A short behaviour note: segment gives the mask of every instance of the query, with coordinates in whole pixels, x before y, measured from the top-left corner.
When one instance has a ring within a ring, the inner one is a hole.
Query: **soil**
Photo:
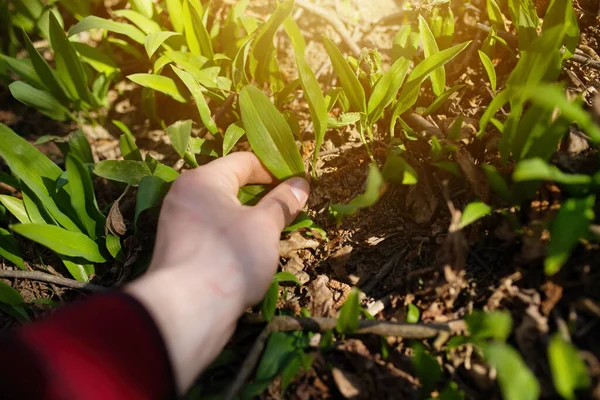
[[[328,216],[328,204],[345,203],[363,191],[370,160],[363,147],[346,147],[346,143],[361,143],[356,131],[328,132],[308,207],[310,215],[327,233],[327,241],[299,234],[282,237],[282,269],[294,272],[305,285],[298,289],[288,288],[283,307],[293,313],[306,306],[316,316],[335,316],[350,286],[357,286],[365,292],[364,306],[374,311],[378,320],[404,322],[409,303],[419,307],[422,322],[444,323],[462,318],[475,309],[511,311],[515,329],[510,341],[519,350],[540,381],[544,398],[555,396],[545,352],[548,337],[566,323],[572,325],[572,340],[585,355],[595,385],[586,396],[600,399],[600,297],[597,288],[600,283],[600,247],[592,242],[580,245],[561,273],[550,279],[542,273],[547,223],[560,199],[560,190],[551,184],[543,187],[529,207],[517,213],[507,208],[527,228],[519,236],[499,213],[459,233],[450,233],[453,211],[486,194],[487,185],[466,171],[484,161],[498,165],[495,149],[498,137],[493,135],[482,146],[474,141],[467,123],[464,130],[465,169],[466,180],[429,165],[425,146],[419,141],[409,144],[410,161],[420,177],[416,187],[389,185],[378,204],[337,225]],[[262,399],[326,399],[341,398],[374,399],[419,398],[421,385],[410,363],[411,350],[405,341],[388,337],[389,358],[382,359],[380,337],[365,336],[340,339],[329,353],[314,352],[314,367],[298,376],[283,396],[280,391],[280,382],[276,379]],[[146,120],[139,107],[140,91],[124,81],[112,95],[114,106],[102,125],[83,127],[99,160],[118,158],[118,130],[108,122],[116,118],[132,128],[141,149],[170,165],[177,159],[163,130]],[[389,16],[407,9],[420,10],[424,6],[415,0],[410,8],[398,0],[323,0],[319,4],[337,14],[360,47],[379,48],[385,65],[389,65],[391,45],[401,23],[415,14],[412,10],[392,21]],[[444,132],[459,113],[476,122],[494,96],[486,84],[486,76],[474,46],[448,67],[448,86],[466,85],[429,123]],[[438,343],[424,342],[444,367],[444,379],[455,381],[470,399],[497,398],[499,392],[492,374],[471,349],[448,352]],[[66,136],[78,128],[72,124],[58,124],[13,100],[5,87],[0,87],[0,120],[32,143],[44,135]],[[335,79],[319,37],[323,34],[339,39],[337,31],[304,9],[296,15],[307,41],[308,60],[324,87],[331,87]],[[600,17],[597,0],[575,1],[586,53],[592,59],[600,59]],[[600,87],[600,70],[569,60],[562,77],[574,93],[582,93],[590,107]],[[469,8],[455,2],[458,23],[453,43],[486,38],[475,24],[486,21],[485,1],[473,0]],[[73,290],[36,281],[9,281],[29,302],[39,299],[67,302],[83,295]],[[23,242],[29,269],[63,272],[49,252]],[[155,224],[149,220],[140,237],[128,239],[126,252],[143,264],[151,247]],[[229,347],[239,353],[241,363],[260,330],[243,325]],[[588,149],[575,154],[561,153],[574,173],[595,165],[596,153]],[[295,65],[287,38],[279,36],[279,62],[287,79],[296,77]],[[108,209],[124,188],[97,180],[100,209]],[[226,385],[240,365],[236,363],[224,371],[212,372],[201,378],[204,384]],[[96,280],[109,286],[136,275],[115,265]],[[501,49],[494,60],[501,86],[514,66]],[[387,133],[381,128],[374,148],[375,158],[382,165],[386,158]],[[251,14],[264,17],[272,12],[274,1],[251,1]],[[302,148],[307,158],[314,147],[310,126],[300,126],[305,132]],[[61,165],[60,151],[50,142],[39,148]],[[295,100],[289,107],[306,121],[309,114],[305,104]],[[435,97],[426,84],[418,107],[427,107]],[[39,303],[34,307],[37,319],[52,312],[53,307]],[[0,311],[0,329],[8,329],[16,322]],[[126,222],[132,218],[131,203],[124,202],[122,209]],[[314,284],[324,278],[329,284],[322,286]],[[390,272],[381,277],[383,267]],[[181,114],[194,112],[183,108]]]

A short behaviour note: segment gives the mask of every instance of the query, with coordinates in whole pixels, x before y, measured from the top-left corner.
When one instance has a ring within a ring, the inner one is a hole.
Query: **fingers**
[[[196,176],[199,181],[204,181],[209,180],[211,183],[224,186],[225,190],[230,194],[237,195],[240,188],[248,184],[268,184],[274,181],[273,177],[254,154],[249,152],[237,152],[218,159],[206,165],[189,172],[187,174]]]
[[[310,187],[307,181],[301,178],[292,178],[282,183],[263,198],[256,207],[261,212],[281,231],[291,223],[301,211],[308,199]]]

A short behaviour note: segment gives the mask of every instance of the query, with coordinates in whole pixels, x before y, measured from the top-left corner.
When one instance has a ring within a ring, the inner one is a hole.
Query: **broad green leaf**
[[[406,317],[406,322],[408,323],[415,324],[419,322],[420,318],[420,312],[419,308],[415,305],[411,303],[408,306]]]
[[[140,181],[137,196],[135,211],[134,225],[137,228],[138,221],[140,216],[143,212],[160,206],[171,185],[170,183],[156,176],[145,176]]]
[[[382,171],[383,178],[387,181],[401,185],[414,185],[418,183],[418,176],[414,168],[400,156],[394,155],[390,155],[386,161]]]
[[[263,185],[248,185],[242,188],[241,188],[238,194],[238,198],[242,205],[252,206],[257,204],[261,198],[262,198],[269,192],[271,188],[267,186]]]
[[[487,73],[488,77],[490,81],[492,91],[496,93],[497,87],[497,77],[494,65],[488,55],[483,52],[479,49],[479,55],[483,65]]]
[[[419,45],[420,39],[418,32],[414,32],[410,25],[403,25],[394,38],[392,52],[392,61],[395,62],[399,59],[403,58],[412,60],[417,51]]]
[[[138,43],[143,45],[145,40],[146,35],[140,30],[132,25],[101,18],[96,16],[88,16],[72,27],[69,32],[69,36],[73,36],[79,33],[95,29],[99,29],[126,36]]]
[[[263,92],[253,86],[246,86],[241,91],[239,100],[243,123],[246,134],[252,148],[256,154],[276,178],[282,180],[297,176],[304,176],[304,164],[295,142],[291,129],[282,115]]]
[[[470,337],[475,342],[483,340],[493,339],[499,341],[506,341],[511,334],[513,326],[512,322],[512,318],[509,312],[505,311],[498,311],[490,312],[476,311],[466,317],[465,320],[469,329]]]
[[[584,361],[578,352],[576,347],[563,339],[559,332],[551,337],[548,349],[548,358],[552,374],[554,385],[558,393],[564,398],[568,400],[574,400],[576,397],[576,389],[587,389],[591,384],[590,376]]]
[[[268,289],[262,302],[261,303],[261,312],[262,316],[265,321],[270,322],[274,318],[277,306],[278,299],[279,295],[279,284],[277,280],[273,279],[271,284]]]
[[[346,217],[352,216],[357,213],[360,209],[371,207],[379,201],[385,186],[383,177],[377,166],[374,164],[371,165],[367,179],[366,188],[364,193],[351,200],[349,204],[335,204],[330,206],[330,213],[339,223]]]
[[[54,194],[55,189],[54,184],[63,172],[60,168],[38,150],[3,124],[0,124],[0,155],[5,161],[15,176],[16,176],[31,190],[57,222],[64,227],[75,232],[79,232],[79,228],[57,206],[51,196]]]
[[[204,67],[204,66],[209,60],[205,57],[201,55],[197,55],[189,52],[175,51],[169,51],[165,53],[172,61],[178,65],[184,70],[190,73],[194,70],[198,70]]]
[[[298,53],[304,55],[306,51],[306,43],[302,33],[297,23],[293,18],[293,16],[289,16],[285,21],[283,25],[285,30],[287,34],[291,40],[294,48],[299,50]]]
[[[88,88],[85,71],[76,51],[53,13],[49,13],[50,19],[50,40],[54,53],[57,74],[65,85],[70,95],[70,98],[77,98],[89,104],[93,105],[95,101]]]
[[[151,58],[162,45],[170,38],[174,36],[179,36],[182,34],[175,32],[170,32],[162,31],[154,33],[148,35],[145,40],[144,45],[149,58]]]
[[[420,90],[422,84],[432,72],[444,66],[451,61],[470,45],[471,42],[466,42],[444,50],[430,56],[414,68],[410,74],[399,96],[399,100],[393,112],[392,123],[395,124],[395,120],[414,105],[418,98]]]
[[[15,99],[28,106],[34,108],[43,114],[57,121],[65,121],[71,118],[71,114],[69,110],[60,103],[60,101],[55,98],[48,92],[39,90],[21,81],[16,81],[9,85],[9,89],[12,95]]]
[[[349,100],[351,107],[354,111],[366,113],[367,110],[366,103],[365,91],[358,78],[342,54],[334,43],[326,37],[323,37],[324,43],[332,63],[334,70],[339,77],[340,81],[345,93]]]
[[[174,29],[179,33],[183,33],[184,30],[182,0],[166,0],[166,4],[169,16]]]
[[[413,367],[423,386],[423,393],[429,394],[433,389],[436,383],[440,380],[442,372],[437,360],[427,352],[425,345],[419,342],[413,342],[410,347],[412,348],[414,354],[411,361]]]
[[[23,37],[28,54],[37,75],[41,81],[55,97],[64,104],[68,104],[69,99],[66,93],[54,71],[49,65],[42,55],[36,50],[27,33],[23,30]]]
[[[122,155],[125,160],[139,161],[143,161],[143,159],[140,151],[136,144],[135,139],[130,129],[126,125],[119,121],[113,120],[112,123],[120,129],[123,133],[120,138],[120,150]]]
[[[146,156],[145,162],[148,166],[153,176],[156,176],[168,182],[174,181],[178,178],[179,174],[176,170],[155,160],[149,153]],[[197,138],[191,138],[190,143],[193,139]]]
[[[10,232],[0,227],[0,257],[5,259],[9,261],[18,267],[22,270],[26,270],[23,259],[19,250],[18,245],[15,239]]]
[[[297,285],[301,286],[301,284],[297,277],[293,274],[289,272],[280,272],[275,275],[274,280],[275,281],[279,283],[294,283]]]
[[[19,292],[11,286],[1,281],[0,282],[0,303],[7,304],[13,306],[18,306],[24,304],[24,300]]]
[[[102,263],[106,261],[100,252],[98,246],[94,241],[84,234],[79,232],[72,232],[60,227],[54,225],[32,224],[18,224],[16,225],[11,225],[11,229],[18,234],[25,237],[50,249],[59,254],[70,257],[82,258],[91,262]]]
[[[204,97],[201,87],[194,77],[191,74],[176,67],[172,66],[173,71],[175,72],[191,93],[194,99],[201,119],[204,125],[213,135],[217,135],[219,132],[215,122],[212,118],[212,113]]]
[[[540,390],[538,382],[535,376],[527,366],[517,351],[512,347],[503,343],[490,343],[483,346],[484,357],[488,363],[496,369],[499,383],[504,399],[509,400],[536,400],[539,398]]]
[[[564,118],[569,119],[577,123],[596,143],[600,143],[600,127],[595,124],[590,113],[583,109],[583,107],[576,102],[570,102],[565,95],[564,90],[557,86],[547,85],[538,85],[530,90],[528,94],[532,102],[551,110],[558,108]]]
[[[141,14],[141,13],[131,10],[118,10],[114,11],[114,14],[121,17],[126,19],[135,25],[143,32],[148,35],[162,31],[160,25],[147,16]]]
[[[137,186],[144,177],[153,175],[146,162],[142,161],[124,160],[125,161],[109,160],[104,161],[101,161],[94,166],[94,173],[99,176],[111,180]]]
[[[66,168],[68,175],[68,189],[70,196],[71,204],[89,237],[95,240],[102,232],[105,223],[105,219],[98,209],[95,198],[93,183],[89,174],[88,170],[78,158],[69,155],[66,159]]]
[[[345,302],[340,309],[336,326],[337,331],[342,334],[349,334],[355,332],[359,327],[360,303],[359,296],[360,292],[357,288],[353,288],[349,294]]]
[[[468,204],[465,208],[462,214],[461,220],[459,226],[460,229],[463,229],[468,226],[480,219],[488,215],[492,212],[492,208],[488,205],[480,201],[476,201]]]
[[[88,64],[99,73],[104,74],[108,77],[111,77],[119,71],[119,68],[115,60],[99,48],[92,47],[84,43],[72,42],[73,47],[82,58],[80,59]]]
[[[137,47],[133,46],[128,42],[120,38],[114,37],[108,37],[107,40],[108,43],[117,47],[124,52],[136,59],[141,63],[145,63],[147,60],[147,56],[144,55]]]
[[[48,89],[45,84],[41,80],[41,78],[36,71],[31,59],[28,58],[22,59],[13,58],[0,53],[0,61],[4,62],[7,68],[20,78],[23,82],[40,90],[44,90]]]
[[[318,233],[321,237],[323,239],[327,240],[327,236],[326,232],[315,223],[306,212],[301,212],[292,223],[288,227],[284,229],[283,233],[291,233],[303,229],[308,229],[312,232]]]
[[[26,186],[23,186],[22,191],[23,203],[27,212],[28,216],[32,223],[37,224],[56,224],[56,221],[50,216],[45,208],[39,200],[31,190],[31,189]]]
[[[260,382],[271,382],[283,369],[289,360],[291,355],[296,349],[294,343],[296,339],[292,335],[282,332],[273,332],[268,339],[265,350],[256,371],[255,381]]]
[[[191,52],[194,54],[202,55],[210,59],[213,59],[214,55],[211,38],[203,22],[201,4],[195,0],[183,0],[183,15],[185,35]]]
[[[199,138],[191,137],[189,143],[188,148],[188,152],[197,155],[202,155],[216,158],[220,156],[219,155],[216,150],[215,142],[214,140],[210,140]]]
[[[550,241],[548,245],[547,254],[544,264],[546,275],[555,275],[567,261],[572,251],[578,242],[580,238],[585,238],[589,231],[589,227],[594,219],[594,208],[596,197],[592,195],[585,198],[569,198],[563,202],[557,216],[552,223],[550,230]]]
[[[154,15],[154,5],[153,0],[131,0],[130,2],[133,9],[138,11],[146,18],[151,19]],[[122,10],[117,10],[120,11],[124,11]]]
[[[439,48],[435,38],[426,20],[421,16],[419,16],[419,27],[421,39],[426,60],[439,52]],[[439,96],[445,91],[446,83],[446,73],[444,68],[440,67],[431,73],[431,78],[433,90],[436,95]]]
[[[172,145],[181,158],[183,158],[187,150],[189,141],[191,136],[193,120],[187,120],[185,121],[179,121],[170,126],[166,130],[166,132],[171,141]]]
[[[351,112],[349,113],[342,113],[337,119],[333,117],[328,117],[327,128],[332,129],[340,129],[348,126],[355,125],[361,120],[363,114],[356,112]]]
[[[181,95],[174,81],[170,78],[163,76],[151,74],[140,73],[138,74],[129,75],[127,78],[136,83],[142,86],[153,90],[158,91],[171,97],[175,100],[182,103],[186,102],[185,98]]]
[[[237,122],[230,125],[226,131],[224,135],[223,146],[223,157],[230,153],[233,148],[237,143],[244,135],[245,131],[241,123],[242,122]]]
[[[11,196],[5,195],[0,195],[0,202],[20,223],[25,224],[31,222],[24,205],[23,201],[17,198]]]
[[[505,29],[505,21],[504,16],[498,4],[495,0],[487,0],[487,11],[490,22],[492,26],[496,27],[496,29],[503,30]]]
[[[111,256],[116,260],[123,262],[124,258],[122,246],[120,237],[115,236],[109,233],[106,237],[106,247]]]
[[[274,37],[280,27],[292,12],[294,4],[294,0],[288,0],[279,4],[274,12],[264,25],[259,28],[252,48],[251,57],[251,70],[255,79],[260,83],[267,82],[269,75],[269,68],[275,57]]]
[[[578,174],[568,174],[563,172],[557,167],[548,163],[543,160],[538,158],[521,160],[515,168],[513,175],[513,180],[516,182],[535,181],[550,181],[568,185],[588,185],[592,183],[592,177],[588,175]]]
[[[413,60],[401,57],[389,69],[376,84],[368,103],[368,110],[369,120],[373,123],[380,119],[383,114],[385,109],[395,100],[401,87],[405,80],[412,61]]]
[[[94,160],[91,147],[89,142],[85,134],[82,130],[78,130],[69,138],[68,143],[68,154],[77,158],[84,164],[94,164]]]
[[[88,282],[90,278],[90,275],[94,274],[95,272],[94,266],[90,264],[83,264],[78,261],[73,261],[75,260],[66,256],[61,256],[61,260],[71,275],[77,280],[81,282]]]
[[[305,98],[308,104],[314,128],[315,136],[315,141],[314,164],[318,158],[319,152],[324,140],[327,129],[328,119],[328,111],[324,96],[318,81],[306,60],[299,39],[292,39],[294,46],[295,56],[298,69],[299,77],[304,93]]]

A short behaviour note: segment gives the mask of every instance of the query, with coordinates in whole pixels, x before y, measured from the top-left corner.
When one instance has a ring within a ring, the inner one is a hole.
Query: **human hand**
[[[174,367],[180,391],[187,389],[199,372],[217,356],[233,332],[237,320],[244,310],[260,301],[268,288],[278,265],[280,233],[297,215],[305,204],[309,193],[309,185],[304,179],[294,178],[280,184],[254,207],[242,206],[237,197],[239,189],[248,184],[270,184],[274,180],[255,155],[248,153],[235,153],[191,171],[185,172],[177,179],[162,206],[153,260],[147,274],[125,289],[143,303],[154,317],[164,337]]]

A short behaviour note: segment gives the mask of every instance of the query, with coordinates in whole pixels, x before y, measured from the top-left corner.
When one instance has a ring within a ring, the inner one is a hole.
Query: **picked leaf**
[[[252,149],[265,165],[277,179],[284,180],[296,176],[304,176],[304,165],[290,128],[284,117],[275,107],[266,95],[258,89],[252,86],[247,86],[242,89],[239,100],[244,128]]]
[[[86,235],[79,232],[72,232],[60,227],[54,225],[34,224],[17,224],[10,227],[14,232],[46,247],[61,255],[78,258],[82,258],[91,262],[102,263],[106,261],[100,252],[97,244]]]

